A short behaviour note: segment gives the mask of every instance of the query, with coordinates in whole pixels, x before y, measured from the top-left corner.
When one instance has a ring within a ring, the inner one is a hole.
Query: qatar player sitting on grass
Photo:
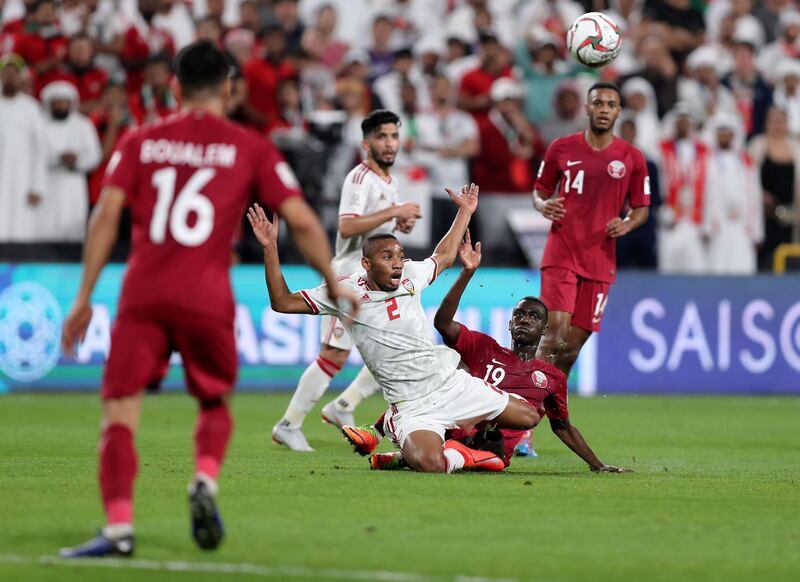
[[[501,471],[505,465],[500,457],[490,452],[473,450],[456,441],[444,441],[445,430],[456,428],[471,429],[480,421],[492,419],[499,427],[526,430],[540,421],[536,409],[520,398],[515,398],[458,368],[460,356],[450,348],[436,344],[421,303],[420,293],[445,269],[453,264],[470,219],[478,204],[478,186],[474,185],[462,187],[460,194],[446,189],[458,209],[453,225],[436,247],[432,256],[423,261],[405,261],[403,248],[392,234],[371,235],[363,245],[361,264],[364,270],[338,280],[342,287],[359,295],[361,307],[359,315],[343,322],[368,368],[380,385],[391,408],[387,421],[409,467],[422,472],[451,472],[465,468]],[[277,221],[270,222],[258,206],[250,209],[248,216],[256,236],[264,248],[265,274],[272,309],[282,313],[325,314],[341,315],[342,310],[328,296],[325,285],[292,293],[281,274],[277,248]]]
[[[551,364],[534,358],[540,341],[547,328],[548,308],[536,297],[526,297],[520,300],[514,308],[509,323],[512,345],[511,349],[500,346],[493,338],[468,328],[454,319],[461,298],[468,284],[481,262],[481,244],[472,247],[469,230],[458,252],[464,268],[439,307],[434,322],[445,343],[461,354],[461,362],[472,374],[511,394],[521,396],[533,407],[547,415],[553,432],[572,450],[587,463],[592,471],[620,473],[630,470],[607,465],[600,461],[579,431],[570,421],[567,400],[567,385],[564,373]],[[470,430],[458,429],[449,433],[449,437],[473,448],[492,451],[503,458],[505,466],[509,465],[514,449],[527,431],[498,428],[488,425]],[[359,427],[343,426],[342,433],[358,453],[365,456],[373,452],[386,432],[394,439],[391,423],[383,415],[375,425]],[[370,467],[376,470],[400,469],[407,466],[401,452],[390,452],[370,456]]]

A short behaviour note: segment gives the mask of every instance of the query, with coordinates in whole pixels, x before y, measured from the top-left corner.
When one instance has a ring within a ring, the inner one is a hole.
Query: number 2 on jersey
[[[385,301],[387,309],[387,314],[390,321],[392,321],[400,318],[399,308],[397,302],[397,298],[386,299]]]
[[[564,171],[565,187],[563,192],[569,193],[570,189],[577,191],[578,195],[583,193],[584,174],[584,170],[579,170],[575,176],[574,180],[571,179],[571,170],[568,169]]]
[[[177,170],[173,167],[165,167],[153,173],[152,184],[157,190],[157,199],[150,225],[150,239],[157,244],[163,243],[166,237],[167,223],[174,239],[180,244],[191,247],[198,246],[204,243],[212,233],[214,220],[214,207],[211,201],[200,192],[214,177],[216,173],[214,169],[202,168],[194,172],[178,194],[174,206],[170,209],[175,193]],[[188,223],[189,216],[193,211],[196,215],[196,221],[191,227]]]

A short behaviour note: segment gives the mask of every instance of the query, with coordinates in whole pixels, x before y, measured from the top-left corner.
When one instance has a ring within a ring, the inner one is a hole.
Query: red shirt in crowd
[[[277,97],[278,84],[283,80],[297,76],[297,71],[286,61],[275,63],[260,57],[253,57],[244,64],[243,73],[248,89],[248,100],[251,107],[265,118],[263,125],[270,126],[279,115],[279,105]]]
[[[168,31],[152,26],[147,25],[144,20],[129,27],[124,35],[124,42],[121,57],[122,63],[126,70],[128,92],[132,94],[138,92],[142,85],[144,67],[147,61],[151,57],[163,54],[171,56],[175,55],[175,46],[172,38]]]
[[[489,95],[492,84],[499,78],[513,78],[513,71],[511,66],[507,66],[501,70],[498,74],[493,74],[481,67],[475,69],[465,73],[461,80],[459,92],[467,96],[473,97]],[[490,108],[490,106],[480,110],[471,111],[477,122],[487,114]]]
[[[41,65],[51,60],[55,60],[54,66],[59,67],[67,55],[68,40],[54,27],[48,27],[47,32],[24,29],[15,35],[13,52],[19,54],[30,68],[34,71]],[[46,71],[41,74],[34,74],[34,94],[38,97],[41,90],[48,81],[48,75],[50,71]]]

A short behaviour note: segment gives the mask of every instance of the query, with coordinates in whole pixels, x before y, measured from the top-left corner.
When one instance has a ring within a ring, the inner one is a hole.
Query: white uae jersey
[[[398,203],[398,192],[396,180],[392,177],[388,183],[370,169],[364,161],[350,171],[343,184],[339,208],[339,217],[360,216],[381,211]],[[362,243],[370,236],[376,234],[392,233],[396,222],[392,219],[369,232],[345,239],[337,232],[335,256],[331,264],[335,274],[340,276],[349,275],[361,270]]]
[[[343,287],[357,293],[361,301],[361,309],[356,319],[344,325],[360,352],[365,364],[384,391],[384,398],[391,404],[426,396],[441,386],[456,371],[460,358],[459,354],[446,346],[436,344],[421,302],[420,292],[435,280],[437,267],[435,259],[431,257],[420,262],[406,261],[401,276],[401,283],[395,292],[374,291],[367,287],[366,274],[362,271],[340,279]],[[300,290],[301,294],[315,314],[330,314],[338,316],[341,312],[328,298],[326,285],[312,289]]]

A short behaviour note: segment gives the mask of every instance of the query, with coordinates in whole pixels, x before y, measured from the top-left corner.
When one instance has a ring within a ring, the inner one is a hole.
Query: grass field
[[[231,580],[391,580],[401,582],[488,579],[565,581],[572,580],[800,580],[800,398],[604,398],[571,400],[572,418],[604,461],[635,467],[636,474],[594,475],[543,426],[537,433],[538,459],[516,460],[508,474],[419,475],[410,472],[372,473],[363,459],[352,454],[331,427],[321,424],[314,410],[305,427],[316,454],[294,454],[270,444],[268,432],[288,401],[288,395],[241,394],[235,401],[237,428],[221,483],[220,502],[229,537],[216,553],[200,553],[189,540],[185,488],[191,473],[193,402],[180,394],[147,398],[140,437],[140,470],[136,493],[137,549],[136,560],[72,565],[47,560],[59,547],[84,541],[102,521],[95,480],[98,402],[92,395],[5,395],[0,399],[0,580]],[[364,405],[360,419],[374,418],[383,403],[376,398]]]

